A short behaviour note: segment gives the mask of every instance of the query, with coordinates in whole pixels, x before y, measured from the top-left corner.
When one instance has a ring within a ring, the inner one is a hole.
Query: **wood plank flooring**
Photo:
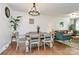
[[[16,43],[12,43],[9,47],[9,48],[5,50],[2,54],[3,55],[78,55],[79,54],[79,50],[72,48],[69,47],[63,44],[56,42],[55,41],[54,46],[53,48],[46,47],[45,51],[43,47],[44,46],[40,47],[40,48],[39,52],[37,48],[33,48],[32,52],[31,53],[27,52],[25,52],[25,50],[20,49],[16,50]]]

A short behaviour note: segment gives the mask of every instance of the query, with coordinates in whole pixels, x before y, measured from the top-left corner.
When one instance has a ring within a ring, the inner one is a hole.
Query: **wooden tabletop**
[[[30,33],[26,33],[26,35],[35,34],[39,34],[42,35],[47,33],[45,32],[38,32],[40,33],[34,32],[28,32]]]
[[[39,34],[40,36],[40,38],[44,38],[44,34],[46,34],[46,32],[38,32],[40,33],[34,32],[28,32],[30,33],[26,33],[26,37],[30,37],[30,35]]]

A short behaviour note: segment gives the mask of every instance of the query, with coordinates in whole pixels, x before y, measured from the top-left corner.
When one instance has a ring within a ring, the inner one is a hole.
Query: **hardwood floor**
[[[78,55],[79,54],[79,50],[77,50],[73,48],[71,48],[67,46],[57,42],[56,43],[55,41],[54,46],[53,48],[46,47],[45,51],[43,47],[44,46],[40,47],[40,48],[39,52],[37,48],[34,48],[31,53],[27,52],[25,52],[25,50],[20,49],[16,50],[16,43],[12,43],[9,47],[9,48],[5,50],[2,54],[3,55]]]

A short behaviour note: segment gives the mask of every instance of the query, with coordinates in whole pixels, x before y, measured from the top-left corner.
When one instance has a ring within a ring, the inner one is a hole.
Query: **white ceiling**
[[[37,9],[41,10],[40,11],[40,14],[46,15],[59,16],[65,15],[70,13],[77,12],[79,11],[79,3],[36,3]],[[22,11],[27,13],[30,8],[31,10],[32,4],[33,3],[9,3],[8,5],[13,9],[17,11]]]

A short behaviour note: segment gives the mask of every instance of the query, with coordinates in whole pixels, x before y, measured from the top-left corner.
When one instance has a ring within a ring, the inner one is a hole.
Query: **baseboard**
[[[0,48],[0,54],[8,48],[11,42],[8,43],[4,45],[4,46]]]

